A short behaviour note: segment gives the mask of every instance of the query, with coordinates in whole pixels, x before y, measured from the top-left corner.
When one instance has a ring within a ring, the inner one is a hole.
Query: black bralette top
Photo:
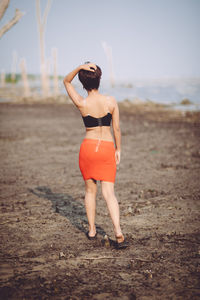
[[[82,117],[86,128],[102,126],[110,126],[111,121],[112,119],[112,115],[111,113],[107,113],[106,115],[100,118],[96,118],[89,115],[83,117],[82,115]]]

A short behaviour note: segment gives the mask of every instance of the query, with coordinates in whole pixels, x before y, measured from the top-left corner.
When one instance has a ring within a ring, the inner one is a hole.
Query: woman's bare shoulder
[[[116,101],[115,97],[108,95],[101,95],[104,99],[106,101],[111,103],[115,103]]]
[[[113,110],[115,107],[117,102],[115,98],[115,97],[107,95],[105,95],[105,99],[111,111],[113,111]]]

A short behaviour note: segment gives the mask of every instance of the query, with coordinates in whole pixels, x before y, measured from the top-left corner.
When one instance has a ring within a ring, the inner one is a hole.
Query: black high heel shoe
[[[128,247],[128,243],[124,237],[123,235],[116,237],[116,247],[114,248],[119,249],[124,249]],[[123,241],[122,242],[118,241],[120,240],[123,239]]]
[[[89,230],[86,234],[87,238],[90,240],[95,240],[97,237],[97,231],[95,235],[96,236],[89,236]]]

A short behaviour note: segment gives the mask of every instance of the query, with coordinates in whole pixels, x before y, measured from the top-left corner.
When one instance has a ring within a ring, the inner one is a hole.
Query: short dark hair
[[[102,72],[99,66],[96,65],[97,68],[96,69],[94,72],[81,69],[78,74],[78,77],[84,88],[88,91],[90,91],[94,89],[98,89],[100,84],[100,80],[101,78]]]

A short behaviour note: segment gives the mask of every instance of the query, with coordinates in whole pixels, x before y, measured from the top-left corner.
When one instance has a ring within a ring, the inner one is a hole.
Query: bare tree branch
[[[36,0],[36,14],[38,25],[38,29],[40,32],[41,24],[41,15],[40,10],[41,12],[40,5],[40,0]]]
[[[41,16],[40,0],[36,0],[36,12],[38,24],[40,29],[42,29],[44,31],[46,25],[47,19],[48,14],[51,6],[51,0],[48,0],[43,16]]]
[[[43,18],[43,25],[42,23],[43,29],[43,31],[46,25],[47,19],[47,18],[51,5],[51,0],[48,0],[44,13],[42,20]]]
[[[10,0],[1,0],[0,3],[0,21],[4,15],[6,10],[8,7]]]
[[[2,37],[5,32],[6,32],[19,21],[24,14],[24,12],[23,14],[20,10],[16,9],[15,14],[15,16],[5,25],[0,29],[0,38]]]

